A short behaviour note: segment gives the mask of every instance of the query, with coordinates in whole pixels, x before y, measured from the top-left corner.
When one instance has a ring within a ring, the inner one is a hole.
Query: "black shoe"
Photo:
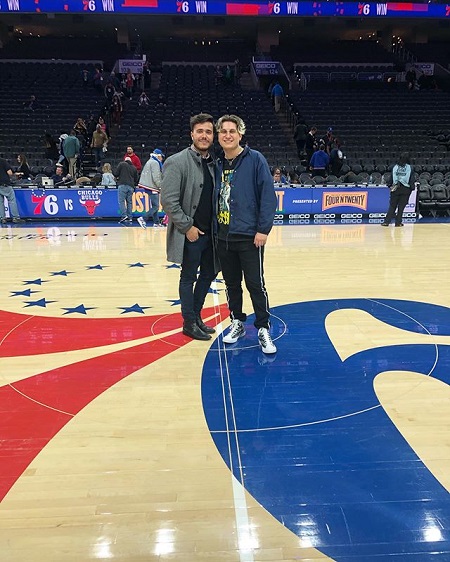
[[[398,224],[395,224],[395,227],[402,227],[405,225],[402,223]]]
[[[2,218],[1,220],[1,224],[6,224],[7,223],[7,219],[6,218]]]
[[[183,323],[183,334],[184,334],[194,339],[206,341],[211,339],[211,336],[200,329],[196,323]]]
[[[384,222],[380,224],[382,225],[380,226],[387,227],[389,226],[389,223]]]
[[[197,325],[204,333],[209,334],[213,334],[215,333],[215,329],[214,328],[207,325],[203,322],[200,316],[197,316],[196,323]]]

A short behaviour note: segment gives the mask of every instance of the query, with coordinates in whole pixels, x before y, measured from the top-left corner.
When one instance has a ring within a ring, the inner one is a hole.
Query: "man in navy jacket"
[[[265,286],[263,268],[264,247],[272,227],[277,205],[272,176],[267,161],[261,153],[248,147],[244,148],[239,144],[245,132],[245,124],[241,118],[235,115],[224,115],[218,120],[216,127],[219,142],[224,152],[223,158],[218,162],[216,188],[218,254],[227,291],[228,304],[232,323],[228,332],[223,338],[224,343],[232,344],[245,335],[244,323],[247,317],[243,310],[242,280],[243,276],[251,298],[255,314],[255,326],[258,330],[258,340],[264,353],[276,353],[276,348],[269,333],[270,319],[268,296]]]

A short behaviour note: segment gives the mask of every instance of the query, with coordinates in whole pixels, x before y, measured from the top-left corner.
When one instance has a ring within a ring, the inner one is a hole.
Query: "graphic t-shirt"
[[[231,184],[233,178],[234,170],[233,163],[230,165],[225,158],[222,172],[220,189],[219,193],[218,210],[218,239],[226,239],[228,235],[230,222],[230,206]]]
[[[218,237],[220,240],[247,241],[253,238],[253,236],[235,233],[233,234],[229,234],[230,222],[231,217],[230,212],[231,186],[233,182],[233,177],[242,153],[240,153],[237,157],[230,162],[224,159],[223,169],[221,178],[221,182],[219,194],[218,209]]]

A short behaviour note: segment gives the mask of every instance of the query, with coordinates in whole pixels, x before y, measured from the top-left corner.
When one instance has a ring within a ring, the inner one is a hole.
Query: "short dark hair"
[[[192,132],[195,126],[195,125],[204,123],[209,122],[214,126],[214,119],[211,114],[205,113],[200,113],[195,115],[190,118],[190,129]]]
[[[402,153],[401,153],[399,158],[398,163],[400,166],[403,166],[410,163],[410,157],[408,152],[404,152]]]

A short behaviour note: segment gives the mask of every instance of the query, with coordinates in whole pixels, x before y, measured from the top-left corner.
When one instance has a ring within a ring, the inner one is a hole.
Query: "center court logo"
[[[322,212],[332,208],[342,206],[349,206],[364,210],[367,210],[368,198],[368,192],[361,192],[357,193],[351,192],[344,192],[339,191],[335,192],[325,192],[322,197]]]
[[[318,529],[314,545],[335,562],[376,560],[387,562],[391,552],[398,552],[396,544],[400,535],[409,552],[396,558],[404,562],[412,555],[425,561],[424,542],[416,541],[416,530],[405,526],[404,514],[417,521],[425,520],[434,501],[448,515],[450,508],[450,496],[439,473],[422,460],[420,443],[409,437],[415,433],[404,429],[417,423],[413,420],[398,425],[379,400],[375,380],[386,375],[410,385],[421,379],[423,393],[426,384],[439,385],[442,403],[450,399],[450,376],[447,366],[450,359],[449,308],[425,303],[387,299],[334,299],[294,303],[276,307],[271,318],[271,330],[279,351],[270,364],[258,361],[261,351],[250,343],[256,336],[255,329],[248,323],[252,336],[224,349],[215,341],[204,362],[202,384],[204,412],[211,435],[224,461],[249,493],[304,544],[311,545],[311,531],[308,525],[299,525],[299,506],[308,506],[308,516]],[[436,532],[436,542],[429,542],[427,548],[435,550],[442,540]],[[333,517],[333,541],[328,541],[330,513]],[[411,500],[412,490],[415,498],[427,497],[427,502]],[[370,537],[367,541],[354,541],[353,536]],[[438,560],[448,562],[448,550]],[[377,339],[362,336],[376,331]],[[356,239],[363,234],[356,228],[353,232]],[[349,332],[342,333],[343,325],[349,325]],[[402,467],[400,477],[396,474],[398,465]],[[219,373],[218,352],[222,359]],[[345,515],[339,511],[344,503]]]

